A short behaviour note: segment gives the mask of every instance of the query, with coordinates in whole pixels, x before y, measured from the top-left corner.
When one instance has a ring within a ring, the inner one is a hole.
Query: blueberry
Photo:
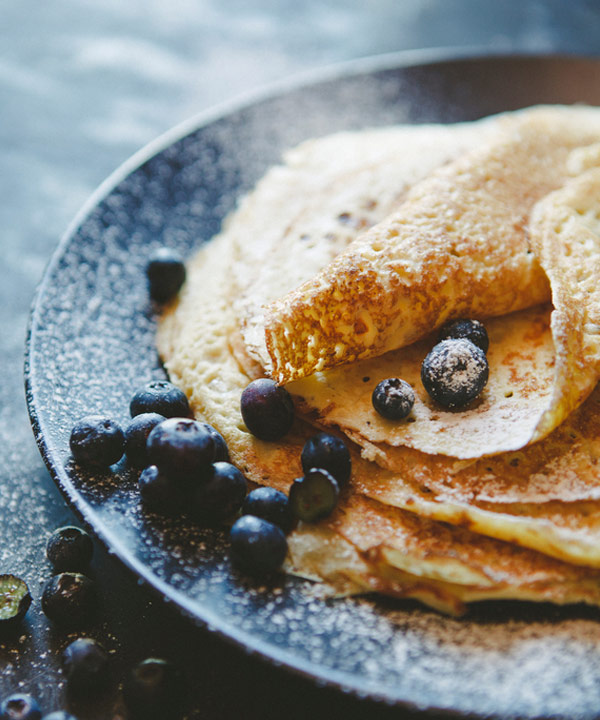
[[[198,520],[204,524],[210,525],[221,522],[239,511],[246,495],[247,489],[247,481],[243,474],[234,466],[225,462],[217,462],[212,465],[206,475],[195,486],[191,500],[190,512]]]
[[[229,462],[230,458],[226,442],[222,435],[212,426],[210,424],[202,422],[201,424],[209,433],[213,439],[215,451],[213,462]]]
[[[201,422],[185,418],[169,418],[155,427],[150,434],[147,441],[147,450],[150,463],[158,466],[162,471],[174,476],[184,477],[197,474],[206,471],[212,462],[215,454],[214,439]]]
[[[334,477],[324,469],[314,468],[306,473],[304,477],[294,480],[289,492],[289,504],[294,517],[305,522],[315,522],[329,515],[336,506],[339,495],[339,486]]]
[[[9,696],[0,704],[0,720],[40,720],[42,716],[40,707],[37,701],[31,695],[18,693]]]
[[[156,658],[148,658],[135,666],[123,683],[123,696],[129,715],[132,719],[165,720],[174,719],[180,717],[184,701],[185,689],[185,684],[183,676],[176,666],[167,660]]]
[[[159,413],[150,412],[139,414],[133,417],[125,432],[125,444],[124,449],[129,463],[133,466],[139,468],[145,467],[148,463],[146,442],[150,433],[158,424],[167,418]]]
[[[95,582],[86,576],[78,573],[65,572],[54,576],[48,581],[44,587],[41,600],[42,609],[49,619],[58,624],[69,627],[76,627],[86,623],[93,617],[97,608],[98,600]]]
[[[110,677],[110,665],[109,656],[105,649],[95,640],[88,638],[79,638],[69,644],[63,652],[62,657],[63,666],[65,673],[69,692],[79,695],[99,692],[107,687]]]
[[[63,710],[59,710],[43,716],[42,720],[77,720],[77,718],[69,713]]]
[[[427,356],[423,362],[421,370],[421,377],[424,387],[432,398],[441,405],[450,409],[462,409],[481,393],[488,380],[489,370],[485,353],[470,341],[465,339],[449,339],[438,343]]]
[[[250,515],[244,515],[235,522],[230,531],[232,561],[243,570],[254,575],[264,575],[278,570],[281,566],[287,553],[287,543],[284,533],[280,528],[264,519]]]
[[[480,321],[472,319],[459,319],[446,324],[440,329],[438,337],[438,342],[448,339],[458,339],[463,338],[469,340],[478,347],[486,354],[489,347],[489,338],[485,327]]]
[[[86,570],[92,558],[93,552],[93,543],[91,538],[85,530],[74,526],[65,526],[54,531],[47,542],[46,551],[47,557],[57,572],[70,571],[81,572]]]
[[[154,512],[165,515],[171,515],[180,514],[188,504],[190,495],[186,484],[168,474],[163,472],[153,465],[143,470],[139,478],[139,489],[142,502],[146,508]]]
[[[372,403],[375,410],[383,417],[390,420],[399,420],[403,419],[409,415],[414,405],[415,397],[412,387],[404,380],[397,378],[388,378],[378,383],[372,394]]]
[[[280,439],[290,430],[294,419],[294,406],[290,395],[286,389],[277,385],[274,381],[266,378],[261,378],[250,383],[241,394],[241,411],[242,417],[249,431],[261,440],[270,441]]]
[[[184,392],[167,380],[155,380],[149,382],[135,392],[130,403],[130,413],[132,417],[145,413],[156,413],[162,415],[166,418],[177,417],[189,417],[191,414],[188,399]]]
[[[150,297],[161,304],[171,299],[178,293],[186,278],[186,269],[181,255],[172,249],[161,247],[151,254],[146,270],[148,280]]]
[[[301,461],[304,474],[313,468],[322,468],[328,471],[336,480],[340,486],[344,486],[349,480],[351,473],[351,460],[349,451],[343,440],[331,434],[320,432],[306,441],[301,454]]]
[[[24,580],[10,574],[4,574],[0,576],[0,633],[12,630],[18,627],[30,606],[32,599],[27,585]]]
[[[100,415],[90,415],[79,420],[73,427],[70,438],[70,449],[76,461],[84,466],[88,466],[105,468],[117,462],[123,456],[124,434],[119,425],[111,419]]]
[[[248,494],[242,506],[242,513],[245,515],[253,515],[268,521],[278,526],[287,534],[292,528],[294,520],[291,511],[289,507],[288,498],[285,494],[270,487],[259,487]]]

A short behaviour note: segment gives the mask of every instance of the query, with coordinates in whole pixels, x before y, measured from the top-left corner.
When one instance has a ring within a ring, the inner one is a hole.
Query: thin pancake
[[[351,495],[328,522],[368,557],[374,558],[382,554],[386,562],[407,573],[477,590],[483,595],[487,589],[494,593],[515,593],[513,597],[525,597],[526,592],[540,599],[545,588],[549,588],[554,602],[563,602],[556,598],[565,590],[565,598],[580,593],[591,598],[597,596],[600,573],[584,568],[572,566],[520,547],[477,535],[467,529],[454,527],[427,520],[412,513],[400,511],[396,508],[386,508],[379,503],[357,495]]]
[[[597,571],[573,567],[530,550],[516,548],[496,540],[486,540],[461,528],[449,528],[397,508],[388,508],[355,493],[372,472],[386,472],[354,455],[352,485],[331,519],[317,527],[302,526],[290,537],[291,563],[298,574],[322,576],[341,592],[375,590],[401,596],[415,597],[446,612],[460,612],[464,601],[504,597],[600,604],[600,585]],[[213,424],[225,436],[234,462],[255,482],[287,490],[294,477],[300,475],[300,450],[309,430],[300,423],[284,442],[265,443],[252,436],[244,426],[239,411],[239,397],[248,380],[230,352],[227,336],[234,324],[224,282],[228,272],[222,258],[228,251],[227,238],[222,236],[203,248],[188,269],[188,280],[179,300],[168,309],[159,326],[158,346],[172,379],[185,390],[197,415]],[[331,542],[318,543],[321,532],[330,533]]]
[[[351,438],[363,446],[365,456],[392,470],[390,475],[371,473],[372,481],[363,483],[362,492],[385,502],[418,511],[425,515],[456,523],[467,523],[482,533],[517,542],[565,559],[584,564],[598,564],[598,534],[596,502],[600,497],[597,462],[600,455],[600,428],[595,403],[591,400],[580,412],[576,412],[545,442],[529,447],[525,452],[514,452],[476,463],[465,463],[374,442],[346,429]],[[546,309],[523,311],[510,319],[502,318],[490,321],[492,378],[487,393],[494,394],[502,421],[509,417],[516,421],[511,406],[520,400],[519,392],[544,406],[553,376],[553,353]],[[363,403],[377,420],[370,403],[371,384],[367,392],[362,377],[369,377],[369,383],[382,378],[363,374],[348,366],[348,372],[355,372],[354,392],[364,392]],[[359,416],[360,404],[355,395],[349,395],[350,401],[342,408],[348,417]],[[471,417],[475,420],[464,434],[465,448],[478,423],[477,410],[485,408],[485,397]],[[551,522],[546,515],[554,501],[571,503],[570,507],[553,509]],[[469,413],[445,413],[449,418],[468,423]],[[422,351],[415,354],[413,374],[417,379]],[[334,397],[330,387],[324,395],[330,412]],[[393,357],[414,351],[414,347],[389,355]],[[248,264],[245,271],[252,276],[253,266]],[[230,224],[226,233],[230,243],[232,239]],[[390,436],[384,429],[383,438],[389,441]],[[243,355],[243,348],[238,347],[237,356]],[[377,363],[383,359],[362,362]],[[323,412],[319,422],[328,416]],[[426,411],[434,414],[430,405]],[[586,503],[575,507],[574,502]]]
[[[411,511],[425,517],[471,528],[475,532],[532,548],[568,562],[600,568],[600,504],[597,500],[565,502],[550,499],[545,502],[490,502],[470,496],[460,472],[452,476],[439,460],[442,467],[419,465],[418,461],[403,475],[396,471],[383,470],[372,466],[369,474],[355,477],[355,487],[358,492],[384,503]],[[476,485],[484,483],[491,473],[478,474],[475,468],[471,473]],[[430,472],[421,472],[427,468]]]
[[[399,597],[410,597],[449,614],[464,613],[464,603],[493,599],[516,599],[553,602],[557,604],[580,602],[596,605],[600,602],[600,572],[576,567],[526,549],[480,536],[467,530],[443,525],[394,508],[387,507],[359,495],[348,494],[332,516],[315,527],[302,523],[289,537],[291,556],[287,569],[303,575],[307,572],[347,591],[378,592]]]

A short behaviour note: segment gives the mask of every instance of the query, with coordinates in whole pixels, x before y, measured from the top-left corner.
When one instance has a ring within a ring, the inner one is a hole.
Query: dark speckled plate
[[[284,149],[306,138],[338,130],[403,121],[416,122],[469,120],[494,112],[542,102],[600,102],[600,61],[569,58],[522,58],[447,59],[401,55],[361,62],[196,120],[162,138],[134,157],[102,186],[76,220],[52,258],[36,298],[31,321],[26,364],[27,395],[34,430],[44,458],[65,497],[111,551],[138,576],[191,617],[252,651],[323,683],[394,704],[480,715],[596,717],[600,707],[600,612],[580,608],[561,609],[522,603],[483,603],[461,620],[446,618],[412,604],[373,599],[319,601],[311,584],[290,578],[264,589],[239,576],[228,564],[225,539],[220,534],[146,515],[140,508],[134,475],[120,465],[107,475],[93,477],[76,472],[69,459],[68,436],[75,418],[99,411],[126,423],[130,395],[142,382],[164,376],[153,346],[155,318],[147,297],[144,269],[149,251],[163,243],[189,252],[217,232],[225,215]]]

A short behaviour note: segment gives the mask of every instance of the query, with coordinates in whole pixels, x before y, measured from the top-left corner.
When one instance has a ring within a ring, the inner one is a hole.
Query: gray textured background
[[[69,637],[52,629],[39,610],[39,589],[51,571],[42,551],[49,531],[73,519],[44,468],[29,427],[22,387],[23,350],[29,307],[46,262],[74,214],[97,185],[126,158],[157,135],[191,115],[269,82],[348,59],[405,49],[480,46],[485,50],[600,54],[600,6],[597,2],[478,0],[267,1],[117,0],[8,0],[0,9],[0,272],[0,337],[3,377],[0,386],[0,572],[19,572],[28,579],[35,599],[22,635],[0,643],[0,698],[16,690],[29,690],[41,700],[45,713],[66,704],[57,655]],[[93,569],[104,590],[105,608],[102,621],[89,632],[114,650],[115,682],[131,663],[150,654],[165,655],[181,662],[193,684],[190,716],[208,718],[330,717],[345,714],[348,718],[397,716],[384,708],[372,708],[272,670],[194,628],[136,586],[106,554],[98,550]],[[81,718],[113,717],[111,696],[103,703],[89,703],[77,709]]]

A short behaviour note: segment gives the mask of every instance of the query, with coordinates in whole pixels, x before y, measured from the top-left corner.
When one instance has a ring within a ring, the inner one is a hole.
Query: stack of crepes
[[[306,142],[286,155],[284,164],[271,169],[228,220],[221,234],[204,245],[188,267],[188,279],[177,301],[166,310],[159,325],[158,347],[171,379],[185,390],[198,417],[213,424],[226,438],[232,459],[252,481],[287,491],[294,478],[301,476],[300,453],[305,440],[320,428],[344,436],[352,452],[353,475],[332,515],[316,524],[300,523],[288,538],[287,571],[318,581],[332,594],[375,592],[417,599],[444,612],[460,614],[471,601],[504,598],[600,605],[600,388],[600,176],[600,108],[536,107],[459,125],[402,126],[344,133]],[[489,333],[489,382],[480,397],[462,411],[446,411],[429,398],[419,379],[422,360],[437,340],[436,329],[451,318],[482,319]],[[292,431],[281,441],[266,444],[249,434],[240,415],[240,394],[251,379],[266,375],[285,385],[296,401],[297,417]],[[374,411],[370,395],[379,380],[399,376],[412,384],[417,400],[408,421],[388,421]]]

